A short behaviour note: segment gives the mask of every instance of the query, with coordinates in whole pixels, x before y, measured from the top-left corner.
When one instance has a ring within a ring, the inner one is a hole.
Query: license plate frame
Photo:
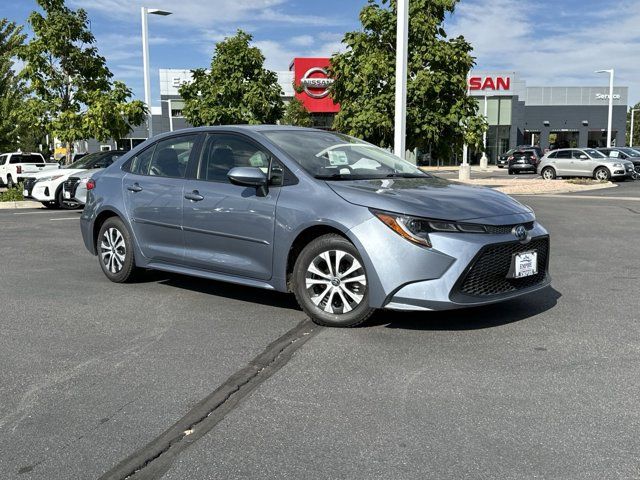
[[[538,274],[538,254],[537,250],[530,250],[528,251],[514,253],[512,256],[510,269],[507,278],[512,279],[517,279],[530,277]]]

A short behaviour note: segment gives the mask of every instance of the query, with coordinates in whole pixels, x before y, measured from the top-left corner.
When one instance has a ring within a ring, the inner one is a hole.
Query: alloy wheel
[[[309,265],[305,275],[305,287],[311,301],[319,308],[328,313],[335,314],[347,313],[359,306],[365,295],[367,283],[364,269],[360,262],[351,254],[342,250],[328,250],[317,255]]]
[[[543,177],[544,179],[549,180],[553,179],[553,171],[550,169],[545,169],[543,172]]]
[[[609,175],[607,171],[603,168],[601,168],[596,171],[596,179],[600,181],[605,181],[609,179]]]
[[[117,228],[111,227],[104,232],[100,246],[100,253],[102,262],[108,271],[114,274],[119,273],[123,268],[126,256],[126,247],[124,238],[122,234]]]

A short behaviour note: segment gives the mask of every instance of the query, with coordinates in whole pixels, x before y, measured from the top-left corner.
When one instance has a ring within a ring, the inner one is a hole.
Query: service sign
[[[472,91],[507,91],[511,90],[511,78],[507,76],[471,76],[469,79],[469,89]]]
[[[340,108],[339,104],[334,103],[329,94],[329,88],[333,81],[328,77],[327,70],[329,63],[329,58],[294,58],[292,65],[296,90],[295,97],[299,99],[310,112],[319,113],[333,113],[338,112]]]

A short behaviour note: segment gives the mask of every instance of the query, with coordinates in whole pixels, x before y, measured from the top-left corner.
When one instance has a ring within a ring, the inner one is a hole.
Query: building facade
[[[479,114],[487,116],[489,127],[486,137],[486,151],[491,163],[495,163],[500,154],[519,145],[537,145],[544,149],[568,147],[590,147],[605,146],[607,133],[609,91],[607,86],[580,87],[572,86],[528,86],[518,73],[506,71],[488,72],[475,70],[469,77],[469,94],[477,99]],[[297,97],[312,115],[315,127],[330,129],[335,115],[341,107],[330,98],[328,89],[332,80],[327,77],[328,58],[294,58],[288,70],[277,72],[285,103]],[[182,84],[191,80],[191,71],[187,69],[160,69],[160,106],[154,108],[153,125],[155,134],[190,127],[182,114],[184,103],[179,94],[179,89]],[[628,87],[614,87],[613,104],[612,140],[615,145],[626,145],[626,117],[628,98]],[[114,147],[129,149],[144,141],[147,135],[145,126],[139,126],[127,138],[113,142]],[[479,160],[480,152],[474,152],[471,159],[472,163]],[[460,159],[441,160],[440,164],[455,163]],[[418,158],[429,159],[428,155],[418,155]]]

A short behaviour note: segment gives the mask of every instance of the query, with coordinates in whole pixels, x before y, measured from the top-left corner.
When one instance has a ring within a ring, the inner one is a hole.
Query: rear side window
[[[142,175],[148,175],[149,169],[155,148],[155,145],[154,145],[144,150],[130,160],[127,165],[124,169],[131,173]]]
[[[617,151],[613,150],[608,152],[604,151],[602,152],[608,155],[608,156],[613,158],[617,158],[622,157],[620,158],[625,158],[623,154],[622,156],[621,153]]]
[[[22,155],[12,155],[10,160],[10,164],[25,163],[44,163],[43,158],[38,155],[20,154]]]
[[[149,171],[149,175],[176,178],[184,178],[186,171],[190,155],[197,137],[196,135],[183,136],[168,138],[157,143],[151,162]]]
[[[548,154],[548,158],[557,158],[557,153],[559,153],[555,151],[553,152],[552,152]]]
[[[8,155],[0,155],[0,165],[4,165],[7,160]]]

